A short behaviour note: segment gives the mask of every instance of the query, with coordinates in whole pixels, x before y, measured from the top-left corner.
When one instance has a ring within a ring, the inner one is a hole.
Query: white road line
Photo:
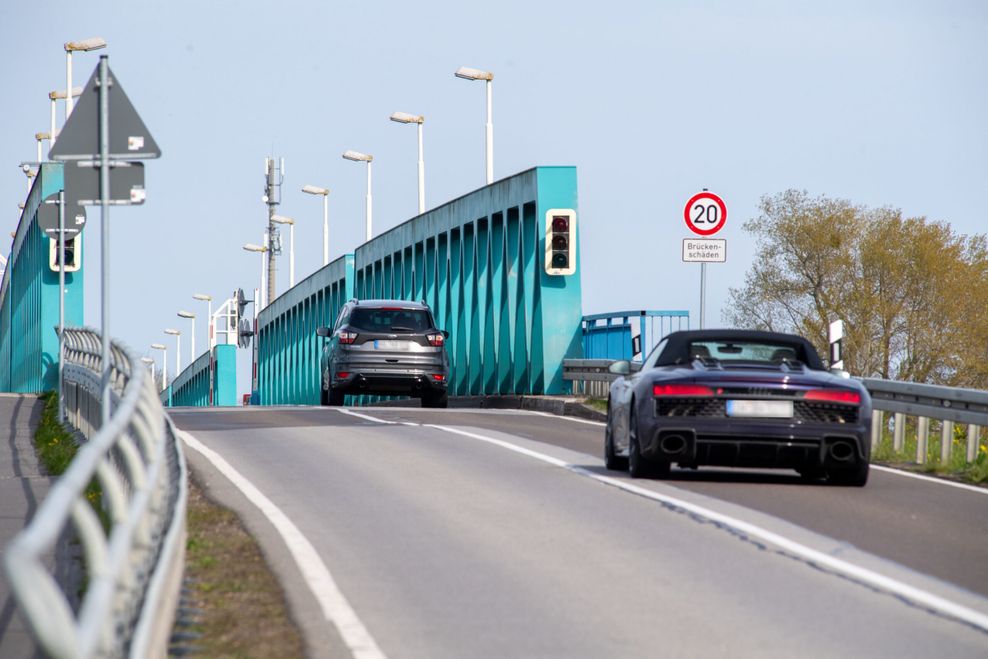
[[[426,427],[474,439],[524,455],[638,496],[659,502],[690,513],[733,530],[749,538],[756,538],[779,548],[812,564],[823,567],[921,606],[966,623],[988,633],[988,615],[916,587],[814,549],[761,527],[669,495],[663,494],[613,477],[603,476],[554,457],[501,440],[451,427],[425,423]],[[366,418],[385,423],[390,423],[367,415]]]
[[[331,574],[310,542],[284,513],[220,455],[200,442],[189,433],[182,431],[178,434],[188,446],[203,455],[223,474],[260,510],[276,529],[284,541],[310,589],[318,601],[327,620],[334,625],[355,659],[387,659],[339,589]]]
[[[336,411],[341,413],[360,418],[384,424],[393,425],[398,422],[381,419],[343,408],[336,408]]]
[[[941,478],[937,478],[907,471],[873,464],[870,468],[888,473],[953,487],[979,493],[983,495],[988,495],[988,488],[985,488],[957,482]]]
[[[602,427],[606,426],[606,422],[597,421],[570,416],[553,414],[554,413],[532,410],[521,410],[529,413],[542,416],[560,418],[574,422]]]

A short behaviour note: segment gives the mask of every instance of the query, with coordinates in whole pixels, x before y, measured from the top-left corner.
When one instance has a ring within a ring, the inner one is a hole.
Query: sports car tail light
[[[667,397],[671,396],[680,397],[708,397],[714,395],[714,390],[706,386],[690,384],[653,384],[653,395],[656,397]]]
[[[426,335],[426,337],[430,345],[434,347],[443,347],[445,338],[442,333],[431,333]]]
[[[432,374],[433,379],[438,382],[440,382],[444,380],[445,378],[446,377],[442,374]]]
[[[861,399],[859,392],[843,390],[820,390],[810,390],[805,393],[804,400],[811,401],[830,402],[834,403],[860,405]]]
[[[337,379],[345,379],[350,376],[350,372],[342,371],[338,371],[336,374]]]
[[[339,334],[339,343],[346,345],[353,344],[355,341],[358,335],[356,332],[341,331]]]

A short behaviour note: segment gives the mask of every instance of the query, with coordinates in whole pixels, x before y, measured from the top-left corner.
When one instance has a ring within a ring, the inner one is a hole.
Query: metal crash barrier
[[[61,658],[118,657],[165,657],[180,590],[185,551],[186,469],[184,458],[150,377],[137,355],[113,341],[111,371],[112,411],[108,424],[100,429],[101,338],[97,332],[86,329],[65,330],[65,398],[67,419],[87,438],[66,472],[55,482],[30,524],[8,545],[2,566],[23,616],[39,646],[50,656]],[[85,591],[77,605],[73,605],[74,595],[55,579],[46,562],[56,544],[69,538],[77,539],[86,563]],[[101,486],[104,520],[87,499],[85,490],[94,479]]]

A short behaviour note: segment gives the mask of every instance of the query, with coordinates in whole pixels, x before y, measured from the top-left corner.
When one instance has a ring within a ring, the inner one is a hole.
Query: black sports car
[[[670,333],[652,350],[636,373],[628,361],[616,361],[609,369],[619,376],[610,386],[605,437],[605,460],[608,470],[629,470],[633,478],[668,476],[671,464],[692,468],[702,465],[795,469],[807,478],[825,478],[832,483],[864,487],[868,478],[871,447],[871,400],[862,383],[826,369],[811,343],[797,335],[743,330],[697,330]]]

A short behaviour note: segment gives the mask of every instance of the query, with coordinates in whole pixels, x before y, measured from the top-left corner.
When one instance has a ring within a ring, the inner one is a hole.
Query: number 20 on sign
[[[724,227],[727,217],[727,207],[722,198],[712,192],[704,191],[692,196],[685,205],[684,212],[684,219],[689,229],[697,235],[706,236],[714,235]]]

